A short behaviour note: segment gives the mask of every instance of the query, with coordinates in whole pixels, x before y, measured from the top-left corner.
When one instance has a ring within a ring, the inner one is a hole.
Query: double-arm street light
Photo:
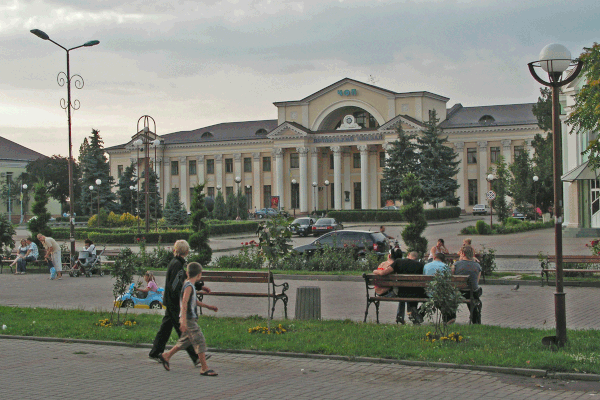
[[[562,147],[559,95],[559,88],[572,82],[579,74],[583,66],[583,62],[579,60],[571,60],[571,54],[567,48],[559,44],[550,44],[542,49],[538,61],[528,63],[529,70],[534,79],[542,85],[551,87],[552,95],[552,122],[553,144],[553,166],[555,237],[556,273],[555,310],[556,330],[556,343],[560,348],[567,342],[566,324],[566,303],[563,288],[562,213],[562,204],[563,198],[561,177],[562,173]],[[547,81],[541,78],[535,70],[540,68],[549,76]]]
[[[29,31],[40,38],[51,42],[66,51],[66,73],[60,72],[57,77],[58,86],[67,86],[67,100],[61,99],[60,104],[62,108],[67,110],[68,126],[69,159],[68,168],[69,190],[69,198],[72,200],[69,202],[70,220],[70,240],[71,244],[70,251],[70,259],[72,264],[75,259],[75,240],[74,217],[74,204],[73,165],[72,146],[71,123],[71,108],[76,111],[80,106],[79,100],[71,101],[71,82],[73,79],[76,89],[82,89],[84,85],[84,79],[78,74],[71,76],[70,71],[70,51],[83,47],[91,47],[101,43],[96,40],[89,41],[81,45],[67,49],[67,48],[50,39],[46,33],[38,29],[34,29]]]

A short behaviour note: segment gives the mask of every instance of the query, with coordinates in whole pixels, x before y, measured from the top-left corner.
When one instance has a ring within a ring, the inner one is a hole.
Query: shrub
[[[198,262],[202,265],[206,265],[210,263],[212,256],[212,250],[208,244],[210,229],[205,222],[208,212],[205,206],[204,191],[204,184],[200,184],[192,188],[191,211],[192,211],[191,220],[191,229],[193,232],[189,238],[190,247],[195,253],[194,261]]]
[[[495,260],[496,256],[496,249],[486,249],[485,246],[482,246],[482,250],[480,251],[481,257],[479,261],[482,271],[484,275],[489,275],[496,270],[496,266]]]
[[[491,233],[491,229],[489,225],[482,220],[478,220],[476,223],[475,228],[477,233],[481,235],[487,235]]]
[[[13,237],[16,233],[15,229],[8,219],[5,214],[0,214],[0,263],[2,258],[3,254],[9,256],[11,251],[15,244]]]
[[[444,322],[445,316],[455,315],[463,297],[452,283],[452,275],[448,268],[437,271],[433,279],[428,285],[427,290],[430,300],[422,306],[427,317],[434,320],[435,332],[441,337],[447,337],[449,330],[449,326]]]
[[[380,222],[401,222],[406,221],[406,215],[400,210],[329,210],[327,216],[345,222],[371,222],[375,221]],[[442,207],[444,208],[429,209],[425,209],[424,212],[426,220],[433,220],[457,218],[461,215],[461,207]],[[318,212],[319,215],[324,213],[325,210]]]
[[[224,269],[237,268],[245,270],[254,270],[262,268],[265,259],[256,242],[253,239],[252,241],[243,243],[243,247],[239,253],[235,255],[228,255],[219,257],[213,262],[212,267],[219,269]]]

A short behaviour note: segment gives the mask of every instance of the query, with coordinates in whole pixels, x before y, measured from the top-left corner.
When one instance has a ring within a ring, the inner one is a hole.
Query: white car
[[[473,207],[473,215],[487,215],[490,209],[488,205],[482,204],[478,204]]]

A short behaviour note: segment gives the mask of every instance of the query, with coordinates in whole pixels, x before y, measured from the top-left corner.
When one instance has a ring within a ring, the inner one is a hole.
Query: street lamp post
[[[62,98],[60,103],[62,108],[67,110],[68,126],[69,159],[68,168],[69,190],[69,198],[74,200],[73,169],[72,142],[71,127],[71,108],[75,110],[79,109],[80,105],[79,99],[71,103],[71,82],[74,77],[74,84],[77,89],[82,89],[84,85],[84,79],[78,74],[70,76],[70,51],[83,47],[91,47],[101,43],[96,40],[89,41],[81,45],[69,49],[50,39],[46,33],[38,29],[34,29],[29,31],[40,38],[51,42],[66,51],[66,73],[60,72],[57,77],[57,81],[60,87],[67,85],[67,102]],[[69,205],[70,215],[70,259],[72,263],[75,258],[75,238],[74,215],[74,201],[70,201]]]
[[[138,119],[136,133],[143,132],[143,136],[134,141],[134,144],[138,150],[138,168],[139,166],[139,149],[143,147],[145,157],[144,161],[145,179],[145,230],[147,234],[149,232],[150,212],[150,205],[149,201],[150,191],[149,187],[150,183],[150,158],[149,147],[151,143],[155,149],[155,159],[156,157],[156,147],[161,144],[159,138],[154,141],[150,141],[149,133],[150,132],[150,121],[154,126],[154,134],[156,134],[156,124],[153,118],[147,114]],[[143,123],[143,128],[140,130],[140,123]],[[154,143],[158,141],[158,145]],[[138,183],[139,181],[139,175],[138,177]]]
[[[138,236],[140,233],[140,219],[139,214],[140,216],[139,202],[140,180],[141,176],[140,172],[139,151],[143,145],[143,141],[139,138],[133,142],[133,144],[137,151],[137,157],[136,168],[137,180],[136,203],[136,215],[138,228],[137,230]]]
[[[134,205],[133,199],[133,195],[135,188],[135,186],[131,185],[129,188],[131,192],[131,214],[134,215],[134,210],[133,203]]]
[[[100,179],[96,179],[95,184],[96,182],[98,193],[98,198],[97,196],[98,202],[98,212],[97,217],[98,223],[98,227],[100,227],[100,186],[102,182]]]
[[[92,185],[91,184],[88,188],[90,192],[90,217],[93,216],[93,194],[94,186]]]
[[[292,179],[291,184],[292,182],[292,192],[293,196],[291,196],[293,212],[294,217],[295,219],[296,197],[297,197],[295,187],[297,183],[297,181],[296,179]]]
[[[160,145],[160,139],[156,139],[151,143],[154,148],[155,155],[154,160],[154,170],[155,176],[158,182],[157,165],[158,164],[157,157],[157,149]],[[158,185],[157,185],[155,193],[155,205],[154,203],[155,211],[155,217],[156,231],[158,231],[158,207],[159,209],[157,195],[158,197]]]
[[[492,204],[493,200],[491,198],[490,201],[490,228],[494,227],[493,226],[492,222],[493,212],[493,208]],[[486,179],[490,184],[490,190],[492,190],[492,183],[495,178],[493,174],[488,174],[487,178]]]
[[[535,218],[534,216],[535,222],[537,222],[537,186],[536,184],[540,178],[536,175],[533,176],[534,196],[534,212]]]
[[[562,187],[561,176],[562,172],[561,135],[559,95],[559,88],[572,82],[579,74],[583,66],[583,62],[579,60],[571,60],[571,54],[567,48],[559,44],[550,44],[543,48],[538,61],[528,63],[529,70],[533,78],[542,85],[551,87],[552,95],[552,116],[553,150],[554,209],[555,225],[556,284],[555,300],[556,343],[560,348],[567,342],[566,322],[566,307],[565,294],[563,290],[562,214]],[[543,80],[536,72],[536,68],[541,68],[548,74],[548,81]]]
[[[329,180],[325,180],[324,185],[325,183],[326,199],[326,216],[328,213],[328,204],[329,206],[328,199],[328,188],[330,184]]]
[[[240,176],[236,176],[235,179],[234,179],[237,185],[236,205],[237,217],[236,219],[239,220],[239,203],[240,189],[241,178]]]
[[[24,219],[23,206],[24,199],[23,190],[27,190],[28,186],[27,184],[23,184],[21,187],[21,211],[20,224],[22,224]]]
[[[252,200],[251,191],[251,187],[248,183],[246,186],[247,205],[247,207],[248,213],[249,213],[252,207]]]
[[[317,181],[312,183],[313,189],[313,197],[314,213],[316,216],[317,204],[316,189],[318,185]]]

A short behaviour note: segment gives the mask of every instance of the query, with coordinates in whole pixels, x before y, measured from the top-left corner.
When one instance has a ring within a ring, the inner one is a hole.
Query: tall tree
[[[532,110],[537,119],[539,128],[547,132],[552,131],[552,108],[551,89],[547,87],[543,87],[539,89],[541,95],[538,99],[537,103],[533,105]]]
[[[98,130],[92,128],[92,133],[86,146],[85,140],[80,149],[80,163],[82,175],[81,181],[82,183],[80,205],[82,209],[89,209],[90,201],[96,200],[96,196],[100,195],[100,207],[104,208],[110,211],[118,211],[118,206],[116,203],[116,196],[112,189],[114,183],[114,179],[110,174],[110,166],[103,147],[103,141],[99,134]],[[95,181],[99,178],[102,183],[98,186]],[[88,186],[94,186],[94,191],[89,191]]]
[[[198,262],[205,266],[210,263],[212,256],[212,250],[208,244],[209,238],[209,228],[205,222],[208,215],[208,212],[205,205],[204,188],[204,183],[191,188],[192,192],[191,206],[190,209],[192,214],[191,217],[192,233],[189,238],[190,247],[197,253],[193,256],[193,260]]]
[[[161,200],[157,185],[158,177],[156,173],[150,168],[149,175],[149,210],[151,219],[157,215],[159,219],[162,215],[162,212],[160,200]],[[146,186],[145,181],[140,185],[140,206],[141,210],[139,211],[142,218],[146,219],[145,212],[145,194]],[[145,178],[145,172],[142,173],[142,178]]]
[[[137,195],[137,177],[135,174],[135,166],[133,163],[125,168],[118,182],[117,197],[120,204],[121,212],[123,213],[128,212],[135,215]],[[134,187],[134,190],[131,190],[130,187]]]
[[[400,197],[404,204],[401,209],[402,214],[408,223],[401,233],[402,237],[409,251],[417,251],[422,258],[427,251],[428,243],[427,239],[423,237],[423,232],[427,226],[427,222],[425,217],[422,198],[423,198],[423,189],[416,175],[412,173],[409,173],[405,176],[404,187]]]
[[[244,193],[240,190],[238,190],[237,195],[237,204],[238,214],[242,220],[247,220],[248,218],[248,199],[245,193]]]
[[[69,196],[69,187],[68,158],[57,155],[47,158],[40,158],[29,163],[26,168],[26,175],[25,173],[23,179],[31,188],[37,181],[41,180],[45,182],[48,188],[48,194],[61,203],[63,210],[67,208],[67,200]],[[74,189],[75,201],[78,201],[80,190],[79,185],[80,169],[78,163],[74,162],[73,165]]]
[[[446,201],[449,205],[454,205],[458,204],[459,198],[455,195],[459,187],[456,177],[459,171],[456,152],[447,145],[448,141],[447,136],[443,136],[443,132],[438,126],[439,121],[435,110],[432,110],[429,119],[426,123],[426,129],[417,138],[417,148],[419,151],[419,162],[417,168],[417,175],[423,188],[423,200],[437,208],[438,203]]]
[[[169,225],[184,225],[189,222],[188,215],[183,203],[180,200],[179,191],[176,187],[168,193],[163,214],[166,221]]]
[[[213,214],[215,219],[220,220],[226,220],[227,218],[227,213],[225,205],[225,201],[221,190],[219,190],[214,201],[214,205]]]
[[[575,133],[596,133],[600,131],[600,44],[594,43],[592,47],[586,48],[579,58],[584,64],[582,71],[582,75],[587,81],[575,97],[575,105],[571,114],[567,120],[567,124],[572,125]],[[600,167],[600,140],[597,138],[590,142],[585,152],[589,154],[589,161],[591,166],[596,169]]]
[[[495,165],[488,170],[495,176],[492,182],[492,190],[496,193],[496,197],[492,202],[492,206],[496,211],[499,220],[504,223],[511,213],[510,206],[510,202],[507,202],[507,197],[509,194],[509,185],[510,173],[503,156],[499,156]]]
[[[521,212],[530,213],[534,211],[529,207],[534,204],[533,177],[533,166],[527,152],[521,152],[515,157],[515,161],[510,165],[509,169],[512,174],[512,178],[509,179],[509,193],[513,200],[514,204]]]
[[[16,233],[16,232],[11,222],[10,222],[5,214],[0,214],[0,263],[2,260],[3,256],[9,257],[11,251],[15,244],[13,237]]]
[[[40,233],[46,236],[52,236],[52,230],[47,225],[52,215],[47,211],[48,197],[48,191],[44,182],[39,180],[34,186],[34,201],[32,207],[32,211],[34,215],[28,222],[28,227],[34,240],[35,240],[38,245],[41,245],[37,239],[37,234]]]
[[[238,209],[236,197],[233,193],[231,193],[227,195],[226,202],[226,219],[231,220],[235,220],[237,215]]]
[[[390,147],[387,151],[388,154],[383,171],[383,188],[388,199],[393,200],[400,200],[401,194],[405,187],[404,179],[408,173],[416,173],[418,156],[416,150],[416,146],[414,142],[416,137],[414,134],[406,133],[399,123],[397,130],[398,137],[396,141],[390,143]]]
[[[534,167],[533,172],[539,179],[534,188],[534,203],[544,212],[548,212],[552,209],[554,200],[553,183],[553,152],[552,133],[548,133],[545,138],[538,133],[534,138],[532,145],[535,150],[533,158]]]

